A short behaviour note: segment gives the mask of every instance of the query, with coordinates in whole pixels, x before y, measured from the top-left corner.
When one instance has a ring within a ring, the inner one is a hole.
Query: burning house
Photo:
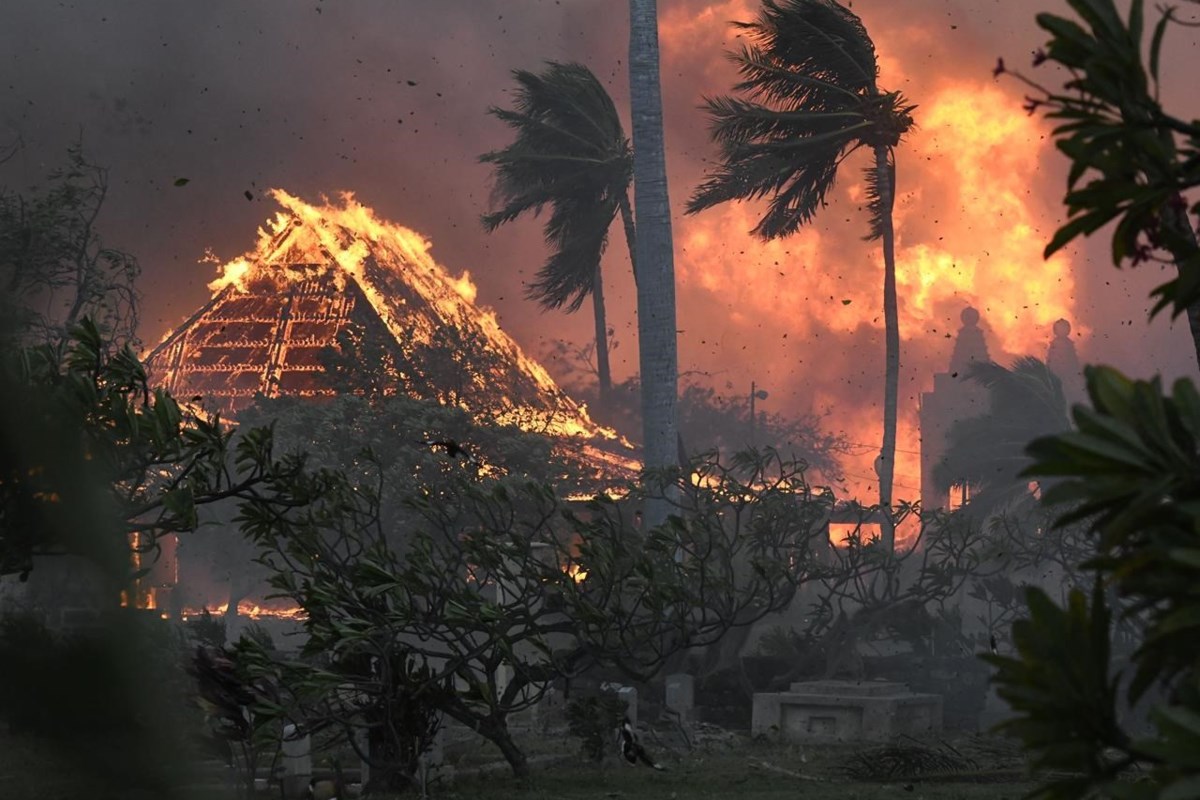
[[[475,305],[475,289],[467,273],[457,279],[429,256],[429,243],[411,230],[382,221],[347,194],[340,205],[312,205],[276,189],[273,196],[286,209],[260,231],[256,249],[222,266],[222,275],[210,285],[214,296],[151,351],[146,361],[153,379],[177,397],[199,397],[210,407],[232,417],[259,397],[298,396],[319,400],[346,390],[363,392],[362,382],[380,382],[383,392],[399,392],[460,407],[477,418],[559,438],[610,479],[630,478],[638,467],[630,445],[615,432],[592,421],[586,409],[563,392],[544,369],[499,327],[494,311]]]
[[[191,398],[234,419],[260,397],[299,396],[319,403],[341,392],[399,393],[461,408],[478,421],[517,426],[557,441],[556,450],[600,488],[620,484],[636,475],[639,465],[631,445],[612,430],[599,425],[499,326],[494,312],[475,304],[475,288],[466,273],[457,279],[429,256],[429,243],[413,231],[381,220],[347,193],[338,204],[311,205],[278,189],[272,194],[284,209],[260,231],[255,249],[223,265],[220,277],[211,284],[212,298],[161,341],[145,359],[152,379],[179,398]]]
[[[475,305],[475,288],[467,274],[455,279],[429,256],[429,243],[413,231],[382,221],[347,193],[341,205],[312,206],[277,189],[273,196],[286,209],[260,231],[256,249],[222,266],[223,275],[211,284],[213,298],[165,338],[149,355],[147,363],[158,382],[178,397],[201,396],[217,409],[235,414],[259,396],[294,395],[317,398],[336,393],[329,376],[331,365],[323,356],[338,347],[381,356],[386,363],[371,365],[389,371],[399,391],[440,398],[475,413],[551,435],[615,442],[617,434],[594,423],[585,411],[558,388],[548,373],[499,327],[494,311]],[[447,375],[449,366],[457,367],[455,386],[432,385]]]

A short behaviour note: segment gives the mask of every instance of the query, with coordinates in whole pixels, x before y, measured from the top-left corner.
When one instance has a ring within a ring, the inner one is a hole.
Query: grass
[[[628,767],[612,758],[601,764],[586,763],[577,753],[578,741],[565,735],[523,739],[521,743],[529,756],[569,756],[568,760],[538,769],[527,780],[514,779],[506,769],[435,786],[430,795],[436,800],[714,800],[733,797],[776,800],[1019,800],[1036,786],[1024,777],[1023,761],[1011,745],[990,737],[959,737],[949,742],[978,765],[976,780],[938,776],[882,782],[853,781],[844,776],[853,754],[871,746],[864,744],[800,746],[730,737],[704,742],[688,752],[680,742],[646,740],[646,745],[667,768],[661,773],[642,766]],[[34,740],[6,735],[0,725],[0,786],[4,786],[3,796],[33,800],[125,800],[130,794],[99,791],[82,777],[70,757]],[[448,761],[463,770],[496,759],[485,747],[447,749]],[[220,792],[203,796],[204,800],[233,800]]]
[[[850,754],[868,747],[861,744],[806,746],[753,742],[743,738],[733,743],[714,743],[670,755],[659,748],[666,771],[660,773],[645,767],[629,767],[611,760],[597,766],[577,759],[536,772],[527,780],[517,780],[507,773],[460,779],[436,792],[433,797],[508,800],[711,800],[734,797],[767,800],[901,800],[908,798],[979,800],[1019,800],[1036,786],[1024,777],[1023,764],[1010,746],[982,737],[972,737],[954,744],[978,764],[978,780],[949,780],[942,777],[875,783],[848,780],[844,774]]]

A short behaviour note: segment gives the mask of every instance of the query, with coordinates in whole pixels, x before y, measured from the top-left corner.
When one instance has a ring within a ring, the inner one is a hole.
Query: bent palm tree
[[[942,459],[933,467],[933,477],[939,491],[947,492],[955,485],[969,486],[972,493],[969,506],[974,516],[982,516],[1028,494],[1028,480],[1019,475],[1032,461],[1025,449],[1035,439],[1071,430],[1066,401],[1059,378],[1039,358],[1023,357],[1015,361],[1011,370],[993,362],[974,362],[965,376],[985,387],[989,394],[989,410],[982,415],[954,422],[947,433],[947,446]]]
[[[634,250],[633,221],[628,195],[633,172],[633,157],[613,101],[592,72],[584,65],[549,63],[541,74],[518,70],[513,73],[519,86],[513,111],[493,107],[489,111],[516,131],[516,140],[505,149],[481,155],[482,162],[495,164],[494,200],[500,209],[483,216],[482,222],[489,232],[531,210],[536,216],[548,204],[552,210],[543,230],[552,253],[526,292],[545,309],[564,308],[569,314],[578,310],[588,296],[592,297],[595,320],[597,369],[602,403],[609,399],[611,386],[601,264],[610,225],[620,209],[632,259]]]
[[[880,504],[891,508],[895,448],[899,361],[899,339],[892,218],[895,183],[894,148],[913,124],[913,108],[899,92],[881,92],[876,83],[878,70],[873,43],[859,17],[832,0],[765,0],[760,16],[752,23],[733,23],[747,32],[750,42],[731,55],[743,80],[734,87],[751,98],[718,97],[705,101],[712,120],[712,137],[720,145],[721,163],[690,199],[687,213],[695,213],[730,200],[770,198],[768,210],[752,232],[765,240],[791,235],[813,218],[834,183],[838,166],[854,150],[870,148],[875,162],[866,172],[870,217],[870,240],[882,239],[884,260],[884,305],[886,358],[883,439],[879,463]],[[889,513],[884,540],[889,549],[895,545]]]

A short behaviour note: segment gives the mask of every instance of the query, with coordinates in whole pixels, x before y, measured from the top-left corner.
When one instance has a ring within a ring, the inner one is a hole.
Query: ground
[[[733,797],[763,800],[897,800],[901,799],[1018,800],[1035,786],[1024,778],[1024,765],[1012,744],[987,736],[953,736],[926,744],[936,747],[951,746],[974,763],[975,768],[955,776],[934,773],[923,779],[901,778],[893,781],[869,782],[847,778],[846,769],[861,752],[873,757],[866,744],[799,746],[751,740],[743,736],[705,736],[690,750],[665,735],[657,742],[647,739],[647,747],[667,768],[661,773],[645,767],[628,767],[613,760],[592,765],[576,755],[576,741],[565,736],[527,738],[524,743],[537,765],[531,778],[521,781],[499,766],[481,775],[460,775],[491,759],[486,749],[475,746],[456,755],[450,747],[446,760],[459,766],[459,779],[431,786],[431,798],[507,800],[704,800]],[[3,796],[33,800],[127,800],[133,794],[99,791],[74,769],[69,758],[31,740],[11,736],[0,727],[0,784]],[[233,793],[209,790],[188,792],[188,800],[233,800]],[[545,767],[544,763],[556,756],[561,759]]]
[[[944,741],[975,763],[971,779],[949,780],[950,775],[931,775],[925,780],[905,779],[883,782],[851,781],[845,773],[855,754],[870,750],[870,745],[856,744],[803,747],[748,739],[739,735],[698,742],[692,750],[672,747],[671,741],[645,743],[667,769],[661,772],[609,762],[596,766],[577,759],[537,771],[525,782],[503,774],[461,779],[435,793],[433,797],[508,800],[569,800],[573,798],[603,800],[704,800],[733,797],[766,800],[877,800],[907,798],[982,800],[1019,799],[1036,785],[1025,779],[1024,764],[1013,744],[990,736],[948,737]],[[559,740],[563,746],[574,746],[573,740]],[[941,740],[927,743],[942,748]]]

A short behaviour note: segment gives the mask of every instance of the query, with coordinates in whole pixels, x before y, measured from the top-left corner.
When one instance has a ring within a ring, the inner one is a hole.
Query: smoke
[[[110,167],[112,184],[101,229],[108,243],[136,253],[144,267],[143,340],[153,342],[206,301],[214,267],[197,263],[208,246],[224,261],[250,248],[256,228],[276,211],[265,192],[276,186],[311,201],[347,188],[382,216],[428,236],[438,261],[478,282],[480,303],[497,308],[500,323],[532,353],[558,338],[587,341],[592,323],[586,309],[571,317],[540,311],[524,298],[523,284],[545,260],[539,222],[524,220],[488,236],[477,221],[488,208],[488,170],[476,157],[507,143],[509,134],[485,109],[509,104],[510,72],[549,60],[581,60],[598,73],[621,109],[628,106],[626,13],[614,0],[381,0],[355,3],[219,4],[148,0],[98,1],[74,8],[24,0],[9,4],[0,37],[9,79],[0,84],[0,142],[19,134],[26,148],[0,171],[0,185],[24,188],[62,162],[67,144],[81,135],[92,159]],[[901,90],[917,105],[917,129],[898,149],[897,225],[902,337],[900,496],[916,496],[916,400],[947,363],[962,306],[974,303],[983,313],[994,358],[1043,353],[1054,318],[1071,318],[1083,360],[1111,362],[1137,374],[1196,372],[1183,323],[1145,325],[1146,294],[1162,277],[1150,270],[1118,272],[1109,266],[1103,237],[1046,265],[1039,252],[1060,219],[1066,167],[1049,142],[1049,126],[1023,114],[1020,85],[990,76],[997,56],[1020,66],[1045,38],[1032,22],[1039,3],[920,0],[902,4],[862,0],[854,5],[877,43],[883,88]],[[747,235],[761,209],[750,203],[683,217],[681,209],[714,155],[698,105],[703,96],[730,92],[734,72],[722,53],[736,42],[728,21],[753,17],[751,0],[660,0],[669,187],[675,216],[681,367],[706,373],[721,391],[748,392],[751,379],[770,391],[769,411],[831,411],[830,424],[847,432],[862,454],[847,466],[853,490],[869,498],[882,399],[881,257],[877,243],[864,242],[862,158],[846,162],[830,205],[809,229],[786,240],[764,244]],[[609,317],[616,330],[615,373],[622,378],[636,370],[635,296],[623,236],[615,227],[605,263]],[[1195,54],[1168,42],[1163,73],[1181,77],[1194,73]],[[1197,114],[1182,77],[1163,96],[1184,116]]]

